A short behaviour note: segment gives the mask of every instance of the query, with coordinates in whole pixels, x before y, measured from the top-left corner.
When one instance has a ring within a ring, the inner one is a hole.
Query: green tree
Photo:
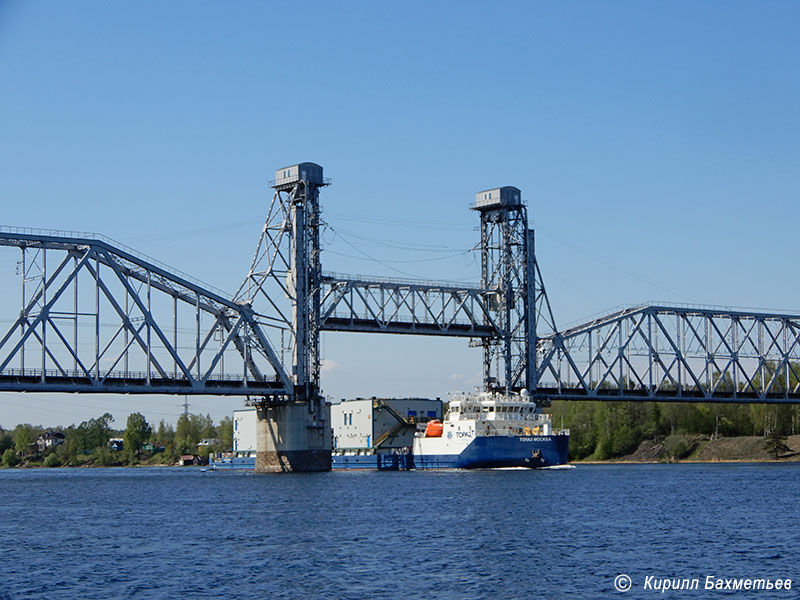
[[[613,436],[615,424],[614,416],[612,408],[608,402],[596,402],[594,413],[594,421],[597,431],[597,443],[595,451],[595,457],[600,460],[605,460],[613,457]]]
[[[201,421],[199,423],[201,429],[200,434],[201,439],[211,439],[217,437],[217,429],[214,425],[213,419],[211,418],[210,413],[204,416],[200,416]]]
[[[20,461],[15,452],[12,448],[7,448],[2,456],[2,462],[3,466],[8,467],[13,467],[17,465]]]
[[[2,455],[7,449],[16,447],[15,446],[12,436],[4,432],[0,436],[0,455]]]
[[[781,435],[786,436],[792,431],[792,406],[785,404],[773,406],[773,429],[777,430]]]
[[[90,452],[96,448],[105,448],[108,444],[108,440],[111,439],[111,422],[115,419],[108,412],[102,416],[95,419],[90,419],[78,425],[79,435],[83,443],[83,451]]]
[[[199,431],[195,429],[192,418],[194,415],[181,414],[177,421],[175,431],[175,444],[176,450],[180,453],[188,453],[199,442]]]
[[[162,444],[166,444],[169,442],[173,442],[175,438],[175,428],[170,424],[168,424],[162,419],[159,424],[158,428],[151,436],[153,442],[159,442]]]
[[[225,416],[218,427],[219,440],[220,439],[221,450],[225,452],[233,450],[233,423],[231,417]]]
[[[123,439],[124,448],[130,460],[137,459],[142,446],[149,438],[152,432],[152,428],[141,413],[136,412],[129,415],[126,426]]]
[[[80,454],[88,454],[92,451],[89,445],[84,422],[77,426],[69,428],[65,433],[66,436],[65,445],[68,449],[71,460]]]
[[[15,427],[14,434],[15,444],[17,452],[24,455],[28,453],[29,446],[36,440],[34,426],[27,424],[20,424]]]
[[[62,465],[67,465],[74,464],[75,459],[76,455],[72,455],[70,449],[68,442],[69,438],[69,428],[64,432],[67,437],[67,441],[63,444],[57,445],[54,452],[60,460]]]
[[[775,459],[778,459],[781,453],[789,451],[790,449],[786,443],[787,437],[781,433],[779,429],[773,429],[768,435],[764,444],[764,449],[768,452],[773,455]]]
[[[727,436],[756,435],[751,417],[750,405],[745,404],[716,404],[715,408],[717,419],[717,427],[715,431],[721,436]]]
[[[650,412],[648,426],[645,428],[649,437],[651,437],[655,441],[662,432],[662,413],[660,403],[654,402],[647,405],[650,405]]]
[[[66,438],[64,445],[58,447],[57,452],[63,464],[83,464],[87,461],[87,457],[92,454],[96,449],[101,447],[105,448],[111,436],[111,423],[113,419],[112,414],[106,413],[100,417],[83,422],[76,426],[71,426],[63,430]]]
[[[177,448],[174,439],[165,443],[165,451],[163,454],[164,458],[163,459],[164,464],[173,464],[178,461],[179,456],[179,452]]]
[[[552,414],[554,426],[561,427],[562,422],[564,427],[570,429],[570,443],[569,452],[571,460],[580,460],[594,453],[597,440],[597,431],[594,421],[594,409],[595,403],[590,401],[574,401],[554,400],[548,411]]]
[[[200,415],[190,414],[188,415],[182,414],[178,419],[175,430],[175,445],[177,450],[181,453],[195,453],[197,450],[197,445],[201,439],[212,437],[216,437],[216,432],[210,415]]]
[[[107,446],[98,446],[93,452],[94,459],[96,463],[101,466],[111,466],[114,462],[114,458],[111,453]]]
[[[111,424],[114,419],[110,413],[105,413],[96,419],[91,419],[88,423],[88,438],[91,448],[106,447],[111,436]]]

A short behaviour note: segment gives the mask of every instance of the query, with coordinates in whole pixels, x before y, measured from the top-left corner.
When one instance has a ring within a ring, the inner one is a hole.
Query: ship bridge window
[[[494,406],[491,406],[488,408],[489,412],[494,412],[495,408]]]

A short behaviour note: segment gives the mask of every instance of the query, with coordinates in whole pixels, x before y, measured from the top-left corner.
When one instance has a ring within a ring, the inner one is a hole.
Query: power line
[[[336,234],[345,234],[352,238],[368,243],[384,247],[389,247],[420,252],[450,252],[454,251],[463,252],[465,249],[452,246],[421,244],[391,240],[371,238],[362,236],[338,227],[334,229],[333,227],[326,223],[325,225],[329,228]]]
[[[396,264],[411,263],[435,262],[469,254],[470,251],[464,251],[458,253],[445,256],[419,259],[393,260],[388,260],[378,261],[370,256],[368,258],[377,262],[381,262],[381,264],[388,263]],[[328,249],[324,251],[334,255],[360,260],[364,260],[366,258],[338,252]]]
[[[406,276],[414,278],[420,278],[418,274],[407,272],[392,266],[390,263],[400,264],[429,262],[443,260],[468,254],[473,250],[462,251],[448,256],[423,259],[391,260],[380,260],[369,254],[347,239],[349,237],[333,227],[329,226],[330,229],[336,233],[341,240],[362,256],[355,256],[341,253],[328,249],[324,251],[337,255],[358,260],[365,260],[379,264],[391,270]]]
[[[98,410],[98,407],[74,402],[72,399],[62,401],[52,398],[47,398],[31,395],[28,397],[30,402],[44,402],[54,404],[63,407],[73,407],[94,410]],[[165,413],[154,411],[147,411],[150,413],[165,416],[174,416],[169,413]],[[125,410],[129,410],[124,405],[118,404],[116,405]],[[41,408],[41,410],[51,410],[46,408]],[[141,405],[134,405],[137,408]]]
[[[474,231],[475,227],[455,226],[450,222],[427,220],[423,221],[408,219],[385,217],[372,217],[365,215],[353,215],[344,213],[330,212],[326,211],[326,215],[334,216],[340,219],[358,222],[386,224],[402,227],[421,229],[433,229],[459,231]]]
[[[641,282],[689,301],[693,303],[701,303],[700,299],[678,292],[672,287],[661,284],[646,277],[589,249],[568,240],[562,238],[546,228],[540,228],[541,231],[567,246],[590,258],[615,270]]]
[[[363,251],[340,234],[340,238],[349,246],[364,257],[366,259],[370,261],[381,265],[393,271],[409,277],[416,277],[416,275],[412,273],[398,269],[382,261],[371,256]]]
[[[126,243],[148,244],[200,236],[252,226],[252,221],[240,221],[235,223],[221,224],[211,226],[178,231],[159,233],[155,233],[145,236],[130,236],[120,240]]]

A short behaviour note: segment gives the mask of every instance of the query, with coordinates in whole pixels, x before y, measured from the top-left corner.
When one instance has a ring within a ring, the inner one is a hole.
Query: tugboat
[[[418,469],[434,469],[457,468],[463,469],[520,467],[537,468],[563,465],[568,461],[569,430],[553,429],[551,416],[542,412],[525,389],[518,394],[507,395],[495,392],[487,392],[476,394],[456,394],[452,396],[444,421],[430,421],[423,432],[419,432],[413,442],[414,466]]]

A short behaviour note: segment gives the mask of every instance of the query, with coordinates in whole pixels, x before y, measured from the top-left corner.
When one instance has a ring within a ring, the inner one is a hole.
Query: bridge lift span
[[[259,413],[257,471],[309,471],[330,469],[330,419],[321,389],[319,339],[321,330],[466,337],[483,351],[483,387],[510,393],[526,389],[542,404],[554,399],[800,403],[800,314],[771,314],[710,307],[644,305],[626,308],[564,331],[557,329],[536,258],[533,234],[519,188],[508,186],[479,192],[471,207],[480,217],[481,282],[478,286],[426,281],[349,277],[321,271],[319,191],[330,183],[317,163],[302,163],[276,171],[274,193],[249,271],[233,297],[99,236],[15,228],[0,228],[0,245],[19,247],[20,312],[0,340],[0,391],[234,395],[247,396]]]

